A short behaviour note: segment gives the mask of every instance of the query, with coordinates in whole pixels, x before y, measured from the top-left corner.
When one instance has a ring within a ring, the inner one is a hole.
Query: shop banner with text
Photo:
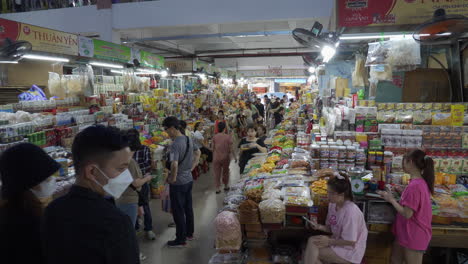
[[[380,0],[337,0],[338,20],[339,27],[354,27],[371,26],[392,25],[415,24],[420,24],[432,18],[434,11],[441,8],[445,9],[447,14],[468,15],[468,0]]]
[[[193,60],[175,60],[171,61],[165,61],[165,67],[169,68],[172,74],[173,73],[185,73],[192,72],[193,68]]]
[[[140,54],[141,59],[140,62],[142,66],[150,67],[159,69],[163,69],[165,65],[164,61],[164,57],[160,56],[161,55],[156,55],[152,53],[144,51],[141,51],[141,56]]]
[[[93,56],[94,58],[110,60],[126,63],[130,61],[131,57],[131,48],[117,44],[100,40],[93,39],[94,48],[94,52]]]
[[[14,21],[3,19],[0,18],[0,39],[8,38],[13,41],[27,41],[31,43],[34,51],[48,52],[52,53],[77,56],[78,54],[78,36],[76,35],[64,32],[31,25]]]

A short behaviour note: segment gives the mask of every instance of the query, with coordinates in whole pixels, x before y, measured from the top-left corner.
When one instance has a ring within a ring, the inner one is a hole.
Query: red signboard
[[[337,0],[338,22],[339,27],[356,27],[380,25],[392,25],[415,24],[419,24],[432,18],[434,11],[441,8],[445,9],[447,14],[451,14],[468,15],[468,0]]]

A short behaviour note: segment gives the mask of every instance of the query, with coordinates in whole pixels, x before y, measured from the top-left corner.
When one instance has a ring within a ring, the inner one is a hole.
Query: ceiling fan
[[[461,15],[447,15],[444,9],[439,9],[434,12],[433,18],[429,20],[418,26],[415,30],[413,34],[414,39],[422,44],[434,44],[442,42],[453,41],[468,34],[468,17]]]
[[[28,53],[32,50],[32,45],[30,42],[24,41],[13,41],[8,38],[7,38],[2,41],[2,42],[0,46],[0,60],[4,61],[8,61],[15,62],[20,60],[22,56]]]
[[[336,53],[336,48],[339,42],[339,38],[338,34],[334,33],[330,33],[322,34],[323,25],[316,21],[313,26],[311,30],[309,30],[302,28],[297,28],[292,31],[293,38],[299,43],[304,46],[319,49],[321,57],[317,56],[313,56],[316,54],[304,55],[303,58],[304,62],[308,65],[317,64],[321,62],[327,63]]]

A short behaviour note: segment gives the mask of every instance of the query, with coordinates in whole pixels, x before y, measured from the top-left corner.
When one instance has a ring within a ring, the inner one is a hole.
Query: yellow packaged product
[[[451,111],[452,125],[455,126],[462,126],[464,122],[464,117],[465,109],[464,105],[458,104],[456,105],[451,105]]]
[[[432,125],[437,126],[448,126],[452,125],[452,114],[450,113],[433,113],[432,118]]]

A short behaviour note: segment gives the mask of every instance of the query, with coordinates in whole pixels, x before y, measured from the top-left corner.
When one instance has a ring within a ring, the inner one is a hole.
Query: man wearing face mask
[[[40,219],[43,215],[43,211],[40,199],[44,199],[52,196],[56,189],[55,177],[51,176],[60,169],[60,165],[56,162],[39,147],[28,143],[23,143],[7,149],[0,157],[1,190],[0,211],[0,240],[1,262],[11,264],[34,263],[41,264],[46,263],[41,247]],[[22,162],[27,161],[26,165]]]
[[[138,245],[134,228],[129,217],[119,210],[114,203],[114,199],[118,199],[133,181],[128,168],[132,158],[132,153],[128,145],[128,139],[116,128],[97,126],[91,126],[79,133],[75,138],[72,148],[73,159],[76,172],[76,182],[68,194],[52,202],[46,210],[44,220],[44,247],[48,264],[99,264],[129,264],[140,263]]]
[[[191,171],[198,165],[200,154],[200,150],[194,148],[192,140],[188,137],[182,134],[180,130],[180,121],[175,117],[168,117],[163,121],[162,125],[173,141],[169,149],[169,162],[167,165],[171,171],[167,181],[170,185],[170,196],[172,212],[176,228],[176,239],[167,243],[168,247],[184,247],[186,244],[186,240],[193,240],[194,226],[194,217],[192,203],[192,193],[193,179]]]

